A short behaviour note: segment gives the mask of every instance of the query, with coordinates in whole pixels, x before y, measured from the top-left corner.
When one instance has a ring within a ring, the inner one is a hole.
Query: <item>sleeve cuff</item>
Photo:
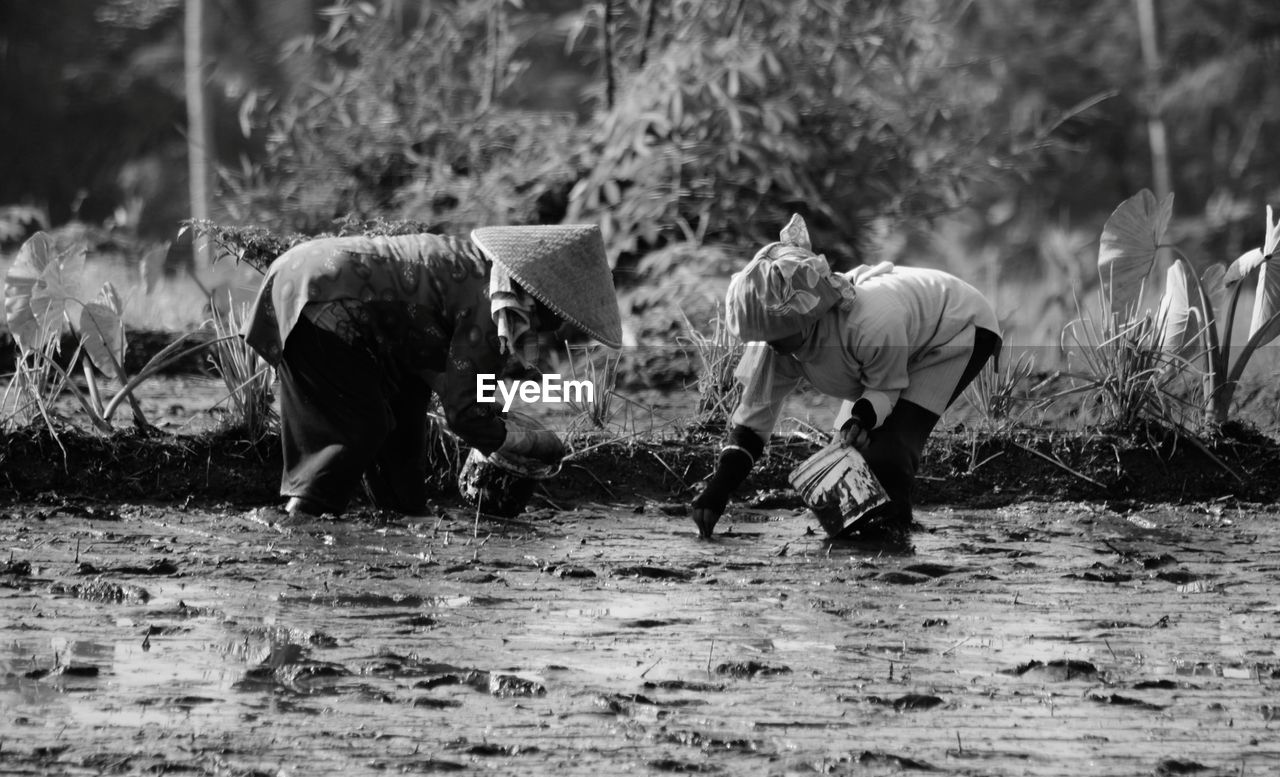
[[[864,402],[870,406],[874,414],[874,424],[869,428],[879,428],[891,412],[897,398],[897,392],[890,394],[882,391],[872,390],[866,390],[860,399],[855,402],[852,412],[857,412],[858,406]]]
[[[850,411],[851,417],[856,417],[864,429],[875,429],[878,425],[878,415],[870,400],[865,397],[861,397],[852,406]]]

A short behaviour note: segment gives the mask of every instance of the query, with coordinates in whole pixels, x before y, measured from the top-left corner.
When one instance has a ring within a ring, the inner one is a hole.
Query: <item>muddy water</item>
[[[914,555],[885,556],[865,549],[826,546],[795,511],[739,513],[715,542],[698,541],[691,520],[653,504],[543,511],[499,523],[448,510],[414,520],[363,514],[349,521],[273,528],[276,512],[204,512],[131,505],[4,508],[0,518],[0,772],[26,774],[180,771],[197,774],[341,774],[482,771],[513,774],[875,774],[919,771],[991,775],[1273,774],[1280,766],[1279,515],[1211,505],[1120,514],[1090,505],[1025,505],[993,512],[923,511]]]

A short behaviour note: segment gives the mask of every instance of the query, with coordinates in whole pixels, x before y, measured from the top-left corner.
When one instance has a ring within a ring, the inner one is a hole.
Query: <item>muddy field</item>
[[[828,546],[798,510],[737,510],[715,542],[700,541],[680,505],[649,502],[538,510],[517,520],[491,521],[451,507],[409,520],[362,512],[349,519],[283,527],[275,510],[192,509],[124,504],[10,505],[0,517],[0,548],[0,770],[8,774],[84,773],[323,774],[486,772],[513,774],[868,774],[908,772],[996,775],[1264,775],[1280,765],[1280,659],[1276,512],[1221,504],[1116,512],[1084,503],[1023,503],[989,511],[923,510],[914,555],[885,556],[865,548]]]
[[[255,446],[217,433],[219,387],[204,378],[160,382],[143,403],[157,431],[108,437],[65,434],[61,447],[34,431],[6,436],[0,457],[0,773],[278,775],[477,772],[508,774],[648,774],[1267,775],[1280,770],[1279,511],[1274,505],[1277,445],[1258,434],[1228,436],[1207,447],[1096,435],[986,439],[951,431],[926,453],[914,554],[886,555],[872,548],[828,545],[780,484],[806,448],[777,445],[748,486],[761,491],[733,506],[716,541],[699,541],[684,504],[714,458],[714,443],[666,440],[601,448],[548,483],[518,520],[482,518],[445,497],[427,515],[408,518],[358,508],[348,519],[287,526],[272,505],[280,465],[273,440]]]

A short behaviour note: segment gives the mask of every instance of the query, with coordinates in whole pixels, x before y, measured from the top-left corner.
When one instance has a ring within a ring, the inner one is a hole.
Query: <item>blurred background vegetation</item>
[[[1097,234],[1113,207],[1143,187],[1176,195],[1173,239],[1200,265],[1229,261],[1261,241],[1264,206],[1280,203],[1277,86],[1269,76],[1280,62],[1280,6],[1270,0],[968,0],[338,0],[43,0],[0,4],[0,156],[0,239],[9,254],[35,229],[75,229],[132,261],[176,238],[181,220],[203,214],[219,224],[262,227],[279,234],[333,231],[336,220],[408,220],[456,234],[478,224],[598,221],[606,233],[632,337],[658,339],[683,326],[681,311],[705,325],[723,278],[797,211],[807,216],[816,246],[841,268],[882,258],[951,269],[993,295],[1015,343],[1056,343],[1079,298],[1096,285]],[[191,148],[206,152],[211,181],[206,210],[191,199]],[[191,266],[189,241],[168,247],[170,266]],[[193,112],[186,66],[196,75],[205,110]]]

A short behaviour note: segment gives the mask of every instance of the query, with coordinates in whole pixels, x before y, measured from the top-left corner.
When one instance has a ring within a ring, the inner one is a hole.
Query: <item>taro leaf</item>
[[[110,309],[114,313],[118,316],[123,316],[123,302],[114,284],[107,280],[103,285],[100,291],[100,298]]]
[[[1205,312],[1198,288],[1193,281],[1192,270],[1183,259],[1178,259],[1169,267],[1157,317],[1161,330],[1161,346],[1180,355],[1199,342],[1205,333],[1205,324],[1208,318]]]
[[[1241,255],[1231,263],[1225,272],[1224,283],[1227,287],[1234,286],[1246,277],[1263,262],[1264,254],[1260,248],[1254,248]]]
[[[1159,202],[1150,190],[1145,189],[1119,205],[1104,224],[1100,245],[1098,264],[1099,272],[1112,312],[1123,313],[1138,300],[1144,282],[1153,266],[1156,254],[1171,218],[1173,198],[1170,194]]]
[[[163,273],[164,265],[171,244],[166,241],[152,248],[144,253],[139,264],[139,271],[145,293],[149,295],[153,292]]]
[[[114,294],[114,288],[109,295],[105,286],[102,294],[107,300],[86,303],[82,308],[77,329],[82,343],[91,360],[102,372],[123,382],[127,379],[120,367],[123,362],[124,350],[124,336],[118,308],[120,302],[116,296],[114,305],[109,301]]]
[[[1216,323],[1225,314],[1227,295],[1227,289],[1225,279],[1226,274],[1225,269],[1221,264],[1215,263],[1206,268],[1200,278],[1201,293],[1206,303],[1205,308],[1209,323]]]
[[[64,282],[64,276],[76,277],[83,266],[85,250],[81,245],[60,254],[56,252],[52,241],[46,233],[38,232],[25,242],[5,278],[6,324],[20,347],[25,350],[38,350],[57,338],[68,303],[74,301]]]
[[[1228,276],[1241,281],[1255,266],[1260,268],[1248,341],[1238,357],[1228,377],[1231,382],[1238,381],[1253,352],[1280,336],[1280,259],[1275,256],[1280,243],[1280,223],[1273,222],[1273,210],[1267,206],[1267,231],[1262,248],[1251,251],[1237,259],[1228,270]]]
[[[1273,223],[1273,216],[1272,209],[1268,205],[1266,214],[1267,222],[1263,246],[1246,252],[1232,262],[1226,272],[1224,282],[1229,287],[1243,280],[1251,272],[1265,262],[1270,261],[1277,247],[1280,243],[1280,223]]]
[[[1280,258],[1276,257],[1277,244],[1280,240],[1280,223],[1273,223],[1271,206],[1267,206],[1267,232],[1262,250],[1263,260],[1260,269],[1249,335],[1251,339],[1272,320],[1280,309]],[[1276,336],[1277,332],[1273,325],[1268,335],[1263,335],[1258,345],[1264,345]]]

